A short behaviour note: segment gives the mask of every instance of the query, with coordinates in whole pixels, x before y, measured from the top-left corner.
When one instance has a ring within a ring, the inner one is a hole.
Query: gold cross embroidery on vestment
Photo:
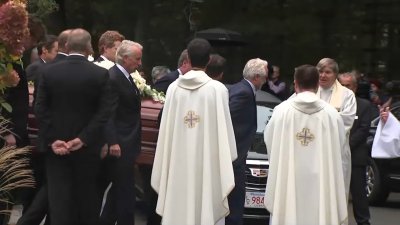
[[[197,115],[196,115],[194,111],[188,111],[186,116],[184,118],[184,123],[187,124],[188,128],[194,128],[196,124],[200,122],[200,117]]]
[[[297,140],[299,140],[303,146],[308,146],[308,144],[314,140],[314,135],[309,131],[311,130],[307,128],[303,128],[301,132],[297,133],[296,136]]]

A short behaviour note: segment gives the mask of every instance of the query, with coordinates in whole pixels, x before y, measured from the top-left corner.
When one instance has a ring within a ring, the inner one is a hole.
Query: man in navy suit
[[[255,94],[267,80],[268,68],[267,70],[268,63],[264,60],[257,58],[248,61],[243,70],[243,79],[239,82],[229,87],[229,106],[235,135],[238,158],[233,162],[233,166],[235,179],[235,186],[234,188],[228,197],[230,213],[225,220],[226,225],[243,225],[243,216],[245,197],[245,171],[247,154],[250,148],[257,130],[257,118]]]
[[[366,141],[369,134],[370,123],[373,118],[373,105],[368,101],[362,98],[356,97],[357,107],[356,116],[350,132],[350,139],[349,141],[351,153],[352,169],[351,173],[350,190],[352,196],[353,210],[355,219],[358,225],[369,225],[370,214],[369,212],[367,195],[366,190],[366,167],[368,163],[369,151]],[[357,89],[357,80],[355,74],[351,73],[345,73],[339,75],[338,79],[341,84],[356,93]]]
[[[154,83],[153,88],[159,91],[166,93],[167,90],[170,84],[176,80],[179,76],[180,75],[182,75],[191,70],[191,65],[188,56],[187,49],[183,50],[178,60],[178,69],[167,74],[163,77],[159,79]]]
[[[142,54],[142,46],[138,43],[126,40],[124,40],[118,48],[116,52],[116,65],[109,69],[111,85],[113,94],[113,101],[117,104],[116,108],[108,122],[105,131],[105,136],[109,150],[106,159],[106,168],[112,185],[108,193],[104,208],[100,218],[101,224],[108,225],[112,225],[116,222],[120,225],[134,225],[135,200],[134,163],[141,149],[141,116],[140,118],[141,104],[140,91],[136,86],[130,74],[136,71],[141,64]]]

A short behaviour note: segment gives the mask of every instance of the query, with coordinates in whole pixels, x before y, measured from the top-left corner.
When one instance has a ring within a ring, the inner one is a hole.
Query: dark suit
[[[23,147],[29,145],[29,141],[27,129],[28,118],[29,106],[29,98],[28,85],[25,71],[24,70],[21,65],[13,64],[14,70],[18,73],[20,80],[17,86],[8,88],[5,92],[5,101],[10,104],[12,108],[12,112],[8,112],[7,110],[3,109],[1,114],[6,118],[10,119],[9,129],[15,134],[16,144],[17,147]]]
[[[105,134],[108,146],[119,144],[121,151],[121,155],[118,159],[113,156],[107,156],[106,160],[111,177],[112,185],[108,193],[107,199],[101,217],[101,224],[115,224],[116,221],[119,225],[134,225],[134,219],[135,202],[134,163],[135,159],[140,152],[141,146],[141,120],[140,116],[141,106],[141,102],[140,93],[135,84],[130,82],[121,70],[115,65],[109,70],[114,100],[117,105],[115,110],[105,129]]]
[[[245,179],[246,181],[245,172],[247,154],[253,141],[257,128],[257,120],[255,96],[252,87],[245,79],[229,87],[229,104],[231,116],[235,137],[238,157],[233,163],[234,174],[235,178],[235,186],[234,188],[228,197],[230,212],[225,221],[227,225],[235,224],[236,225],[243,224],[243,216],[245,197]]]
[[[26,68],[27,80],[30,81],[35,81],[36,79],[36,78],[40,72],[42,65],[46,64],[45,63],[40,57],[39,59],[32,63]]]
[[[100,56],[98,58],[93,61],[96,62],[100,62],[104,61],[104,58]]]
[[[22,66],[18,64],[13,64],[14,70],[18,73],[20,80],[17,86],[13,87],[7,88],[4,94],[5,101],[10,104],[12,108],[12,112],[9,112],[3,108],[1,111],[2,116],[3,116],[11,121],[8,125],[8,129],[10,129],[14,134],[16,141],[16,147],[23,147],[29,145],[29,141],[27,129],[28,118],[29,104],[29,99],[28,86],[25,72]],[[14,190],[12,194],[15,198],[13,199],[15,203],[26,205],[28,196],[27,195],[26,188],[19,188]],[[6,202],[0,202],[0,210],[4,210],[6,206]],[[4,216],[0,214],[0,224],[3,220]],[[3,139],[0,143],[1,144],[5,144]]]
[[[167,74],[163,77],[158,80],[154,83],[153,88],[157,90],[157,91],[161,91],[165,93],[166,93],[167,90],[170,84],[176,80],[179,76],[180,74],[178,70],[176,70]]]
[[[65,54],[63,54],[59,52],[56,56],[51,62],[51,63],[55,63],[60,61],[66,58],[68,56]]]
[[[369,101],[356,97],[357,105],[356,120],[355,118],[354,123],[350,132],[350,141],[349,141],[351,152],[352,166],[352,170],[350,187],[350,191],[352,196],[353,206],[353,210],[356,222],[359,224],[369,224],[370,215],[369,213],[367,195],[365,187],[366,187],[366,167],[368,162],[369,154],[369,150],[366,141],[369,134],[370,123],[372,119],[371,109],[372,111],[372,105]]]
[[[28,208],[24,208],[23,216],[18,220],[17,225],[39,225],[48,212],[48,196],[47,183],[45,180],[45,151],[47,151],[46,143],[42,142],[38,142],[36,148],[38,152],[32,159],[36,183],[36,187],[39,187],[31,203]],[[40,76],[41,76],[46,66],[53,64],[62,60],[68,56],[58,53],[56,57],[50,62],[46,63],[39,63],[43,60],[39,60],[38,65],[33,67],[29,73],[35,73],[34,78],[34,100],[33,105],[34,105],[40,80]],[[47,215],[45,224],[50,224],[50,219],[49,215]],[[42,126],[39,132],[44,133],[46,128]],[[27,72],[32,65],[32,64],[27,67]]]
[[[102,142],[99,138],[114,107],[110,97],[111,96],[108,71],[91,63],[84,56],[72,55],[57,63],[48,65],[41,78],[35,108],[36,114],[40,125],[46,124],[47,128],[44,133],[40,133],[39,139],[49,146],[56,140],[68,141],[78,137],[85,144],[82,148],[63,156],[57,155],[49,148],[46,163],[47,180],[48,184],[49,210],[52,224],[62,225],[81,224],[98,224],[99,206],[96,205],[96,178],[100,159],[99,155]]]

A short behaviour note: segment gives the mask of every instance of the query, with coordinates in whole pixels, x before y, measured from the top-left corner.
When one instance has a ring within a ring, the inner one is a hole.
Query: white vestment
[[[349,192],[351,175],[351,153],[350,149],[349,140],[350,131],[352,127],[356,115],[357,107],[356,99],[354,93],[350,90],[343,86],[336,80],[330,89],[332,91],[322,95],[323,91],[321,87],[318,90],[317,94],[319,97],[327,102],[337,110],[343,120],[344,126],[346,133],[346,140],[345,151],[346,153],[343,157],[343,165],[345,169],[344,178],[345,179],[346,195],[348,196]]]
[[[343,122],[336,110],[318,97],[314,92],[303,92],[275,107],[273,114],[264,131],[264,139],[268,150],[269,170],[264,203],[267,209],[272,215],[270,225],[332,225],[347,224],[347,205],[343,172],[342,158],[346,153],[344,148],[345,142],[345,134]]]
[[[374,138],[372,149],[372,154],[371,152],[373,158],[395,158],[400,157],[400,123],[395,116],[390,112],[386,123],[379,122]]]
[[[232,163],[237,157],[235,138],[230,115],[228,90],[223,84],[210,78],[202,71],[192,71],[180,77],[170,85],[166,97],[162,117],[151,179],[151,185],[158,194],[158,199],[156,211],[162,218],[162,225],[214,225],[219,221],[224,224],[224,219],[229,213],[229,209],[227,197],[234,187],[234,177]]]

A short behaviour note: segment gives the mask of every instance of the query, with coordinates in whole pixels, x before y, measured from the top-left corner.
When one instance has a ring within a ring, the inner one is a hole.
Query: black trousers
[[[245,172],[245,164],[241,165],[234,165],[233,171],[234,169],[235,186],[231,193],[229,194],[228,199],[230,214],[226,217],[225,222],[226,225],[243,225],[243,218],[245,198],[245,183],[246,179]]]
[[[140,165],[139,168],[140,174],[142,179],[144,192],[145,194],[146,211],[147,219],[147,225],[160,225],[161,223],[161,216],[156,213],[156,208],[158,199],[158,195],[151,186],[152,165]]]
[[[96,181],[100,159],[99,152],[92,149],[82,148],[67,155],[61,156],[55,155],[50,149],[46,162],[48,187],[49,211],[52,225],[98,225],[98,221],[100,206],[97,200]]]
[[[353,211],[356,222],[360,225],[369,225],[370,214],[369,209],[367,196],[366,189],[366,166],[353,166],[352,168],[350,188],[351,196],[352,194]]]
[[[100,217],[100,224],[105,225],[114,225],[116,221],[120,225],[134,225],[134,216],[136,200],[135,195],[135,186],[134,165],[135,157],[129,156],[124,156],[122,151],[122,154],[120,158],[116,158],[110,156],[106,158],[106,163],[110,166],[106,166],[111,177],[110,179],[112,183],[112,185],[108,193],[104,207]]]
[[[35,193],[28,205],[24,205],[24,209],[22,217],[18,220],[17,225],[40,225],[41,222],[47,214],[46,221],[46,225],[50,224],[50,220],[48,215],[48,191],[46,177],[46,171],[45,167],[46,161],[46,157],[45,153],[35,153],[31,158],[31,163],[34,174],[37,190],[36,188]]]
[[[39,190],[36,194],[32,202],[29,207],[26,211],[24,210],[22,217],[18,220],[17,225],[40,225],[41,222],[48,213],[48,191],[47,186],[46,184],[41,186]],[[47,216],[45,225],[51,224],[50,223],[50,221],[49,216]]]

